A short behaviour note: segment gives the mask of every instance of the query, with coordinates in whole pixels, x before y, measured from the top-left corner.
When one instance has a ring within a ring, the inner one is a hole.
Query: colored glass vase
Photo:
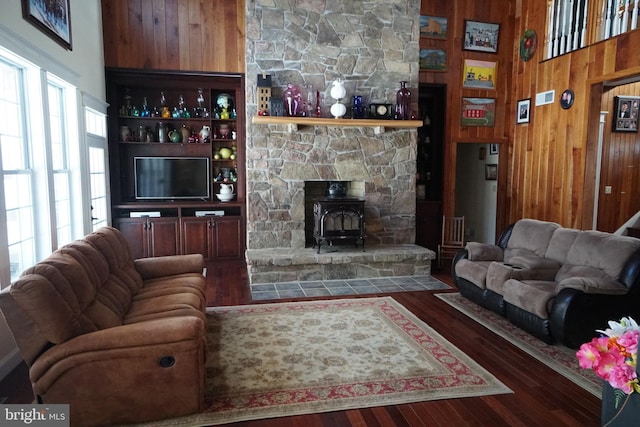
[[[396,97],[396,118],[400,120],[407,120],[411,118],[411,94],[410,90],[406,87],[407,81],[400,81],[401,87],[397,92]]]

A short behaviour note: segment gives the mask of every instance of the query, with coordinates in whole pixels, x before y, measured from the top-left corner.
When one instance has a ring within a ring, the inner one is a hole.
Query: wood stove
[[[313,210],[314,226],[313,233],[314,243],[313,247],[318,246],[317,252],[320,253],[321,245],[326,242],[332,247],[335,241],[354,241],[356,246],[360,243],[364,252],[365,231],[364,210],[364,199],[353,197],[326,197],[313,200]]]

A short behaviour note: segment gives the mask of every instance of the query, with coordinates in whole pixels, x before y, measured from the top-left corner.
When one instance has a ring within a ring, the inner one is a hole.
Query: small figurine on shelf
[[[220,114],[220,118],[223,119],[229,119],[230,115],[227,107],[223,107],[221,112]]]
[[[131,103],[131,96],[129,92],[129,91],[128,87],[125,91],[124,102],[120,109],[119,115],[124,116],[130,116],[131,108],[132,108]]]
[[[204,125],[200,131],[199,135],[200,137],[200,141],[204,143],[208,143],[210,141],[211,131],[210,126],[206,125]]]

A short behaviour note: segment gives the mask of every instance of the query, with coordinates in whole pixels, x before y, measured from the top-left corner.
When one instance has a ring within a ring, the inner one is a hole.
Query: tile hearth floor
[[[451,287],[431,276],[398,276],[394,277],[381,277],[365,279],[350,279],[292,282],[256,284],[250,285],[253,300],[266,300],[288,298],[329,296],[354,295],[415,291],[452,289]]]

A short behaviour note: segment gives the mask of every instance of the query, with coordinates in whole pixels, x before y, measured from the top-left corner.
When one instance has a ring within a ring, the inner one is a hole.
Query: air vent
[[[554,102],[555,97],[555,93],[554,89],[549,91],[538,93],[536,94],[536,98],[535,105],[537,106],[541,105],[550,104]]]

